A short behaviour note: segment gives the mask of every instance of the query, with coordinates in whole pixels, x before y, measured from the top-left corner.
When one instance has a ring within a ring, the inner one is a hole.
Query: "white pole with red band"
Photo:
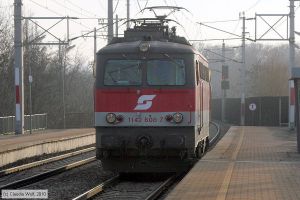
[[[296,0],[290,0],[290,12],[289,16],[290,22],[290,28],[289,47],[289,73],[291,77],[291,71],[293,67],[296,67],[295,60],[295,20],[294,1]],[[293,81],[289,81],[289,129],[292,130],[295,128],[295,94],[294,83]]]
[[[14,46],[15,50],[14,57],[15,81],[15,93],[16,97],[15,98],[16,102],[15,123],[15,133],[18,134],[23,134],[24,130],[24,100],[23,95],[24,97],[23,70],[23,41],[22,30],[23,32],[22,23],[22,0],[14,0]]]

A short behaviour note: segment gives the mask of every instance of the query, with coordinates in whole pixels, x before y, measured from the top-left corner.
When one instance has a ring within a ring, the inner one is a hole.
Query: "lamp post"
[[[30,56],[29,58],[29,63],[28,61],[29,69],[29,73],[28,77],[29,83],[29,106],[30,122],[30,134],[32,134],[32,106],[32,83],[33,81],[32,70]],[[29,42],[27,42],[26,47],[27,45],[27,50],[30,54],[30,45],[35,42],[39,42],[43,40],[45,37],[45,35],[42,36],[37,38]],[[26,41],[28,41],[28,25],[27,23],[26,38],[27,38]]]

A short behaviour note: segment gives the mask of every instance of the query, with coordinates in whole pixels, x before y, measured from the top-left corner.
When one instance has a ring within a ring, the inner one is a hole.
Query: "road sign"
[[[256,109],[256,104],[255,103],[251,103],[249,106],[249,110],[251,111],[255,111]]]

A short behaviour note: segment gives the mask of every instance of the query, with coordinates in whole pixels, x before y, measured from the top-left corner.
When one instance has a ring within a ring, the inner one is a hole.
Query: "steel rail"
[[[100,193],[104,191],[104,189],[119,181],[119,175],[117,175],[109,179],[95,187],[74,198],[71,200],[86,200],[91,198]]]
[[[43,180],[52,176],[57,175],[64,172],[83,165],[87,164],[91,162],[96,161],[96,157],[91,157],[86,159],[69,164],[62,167],[57,168],[49,171],[32,176],[31,177],[19,180],[16,181],[5,185],[0,187],[0,191],[4,189],[15,189]]]
[[[42,160],[26,164],[18,166],[12,168],[6,169],[0,171],[0,178],[10,174],[18,172],[24,170],[39,166],[45,164],[46,164],[57,161],[74,156],[88,152],[95,150],[95,147],[91,147],[89,148],[88,148],[65,154]]]
[[[209,123],[212,124],[217,128],[217,134],[211,139],[209,143],[210,143],[211,146],[214,142],[215,144],[215,140],[219,137],[220,133],[220,126],[216,123],[212,121]]]
[[[170,187],[170,185],[172,185],[178,176],[176,175],[174,175],[172,176],[165,181],[156,189],[149,195],[144,199],[147,200],[154,200],[158,198],[164,191]]]

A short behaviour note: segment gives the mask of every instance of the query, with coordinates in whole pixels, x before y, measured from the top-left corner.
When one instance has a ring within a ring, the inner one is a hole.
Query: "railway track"
[[[72,199],[75,200],[99,199],[132,199],[134,196],[134,199],[155,200],[177,180],[178,174],[170,176],[163,181],[153,182],[140,182],[124,181],[117,175],[100,184],[95,187],[76,197]]]
[[[78,196],[72,199],[73,200],[82,200],[89,199],[103,192],[105,188],[107,188],[120,181],[120,179],[119,175],[116,175],[102,183]]]
[[[137,186],[129,186],[135,183],[130,182],[122,181],[119,176],[115,176],[76,197],[72,199],[75,200],[99,199],[130,199],[134,197],[134,199],[139,199],[152,200],[156,199],[166,190],[178,179],[179,175],[174,175],[169,177],[165,180],[161,182],[157,183],[147,183],[143,186],[144,183],[138,185],[138,191],[134,192],[131,188],[135,188]],[[220,128],[218,124],[214,122],[211,122],[211,125],[216,127],[216,132],[210,140],[210,146],[216,143],[218,138],[220,134]],[[134,194],[128,194],[132,192]],[[182,173],[180,176],[183,177]],[[151,190],[149,191],[149,187]]]
[[[64,154],[46,159],[22,165],[6,169],[0,171],[0,178],[1,178],[10,174],[19,172],[25,170],[29,169],[46,164],[48,164],[57,161],[72,157],[78,155],[88,152],[94,151],[95,149],[95,147],[91,147],[89,148],[88,148],[72,152]]]
[[[85,149],[57,156],[43,160],[11,168],[0,171],[0,190],[7,189],[15,189],[23,187],[40,181],[59,174],[78,167],[85,165],[97,160],[94,155],[94,147]]]
[[[215,127],[216,128],[216,132],[212,138],[210,138],[210,146],[212,146],[216,142],[220,135],[220,126],[216,123],[212,121],[211,120],[210,125],[211,125]],[[211,133],[210,134],[211,136]]]
[[[51,170],[26,178],[18,180],[15,181],[7,184],[0,187],[0,190],[7,189],[15,189],[40,181],[45,179],[59,174],[75,168],[86,164],[97,160],[96,159],[95,157],[91,157],[74,163],[68,164],[62,167],[61,167]]]
[[[116,199],[124,197],[128,199],[134,198],[137,199],[144,199],[151,200],[156,199],[166,190],[170,188],[169,186],[173,184],[178,176],[173,176],[169,177],[162,181],[156,182],[147,182],[143,181],[138,183],[131,182],[122,180],[119,176],[114,176],[109,179],[101,179],[106,181],[84,193],[83,194],[84,188],[76,194],[83,193],[74,199],[91,199],[89,198],[98,199]],[[41,173],[25,178],[23,178],[1,185],[1,179],[2,179],[13,174],[17,174],[24,173],[31,170],[31,168],[38,168],[46,165],[51,163],[78,155],[83,154],[94,151],[94,147],[86,149],[47,159],[0,171],[0,190],[5,189],[14,189],[24,187],[24,186],[31,187],[30,185],[36,183],[40,181],[56,175],[61,174],[71,169],[96,161],[96,158],[93,156],[87,159],[79,161],[49,170],[45,172]],[[219,136],[220,129],[218,124],[212,123],[212,125],[216,127],[216,134],[214,134],[210,141],[210,144],[214,144],[217,140]],[[93,186],[91,183],[87,188]]]

